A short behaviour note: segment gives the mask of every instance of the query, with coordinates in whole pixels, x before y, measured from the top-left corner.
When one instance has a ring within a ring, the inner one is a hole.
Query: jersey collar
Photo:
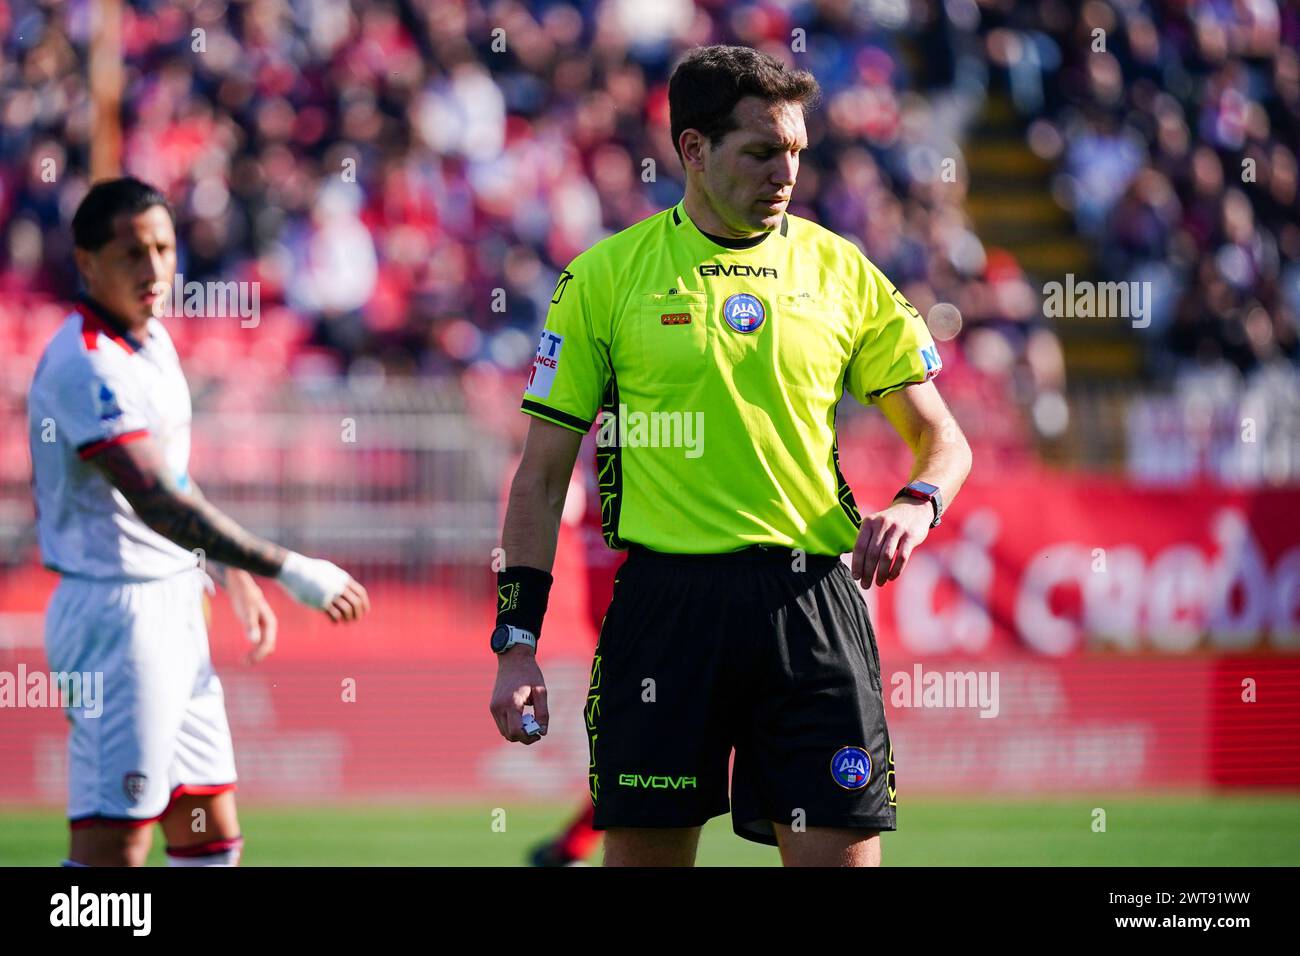
[[[761,247],[769,236],[764,236],[759,242],[751,245],[737,246],[730,246],[721,241],[719,237],[714,237],[703,232],[691,219],[685,209],[684,199],[671,209],[671,220],[675,228],[685,228],[705,241],[731,251],[744,251]],[[788,214],[783,214],[781,223],[777,230],[783,238],[788,235],[789,223]]]
[[[143,342],[126,328],[124,324],[112,313],[85,293],[78,296],[79,310],[83,318],[83,335],[92,336],[102,333],[130,354],[143,349]]]

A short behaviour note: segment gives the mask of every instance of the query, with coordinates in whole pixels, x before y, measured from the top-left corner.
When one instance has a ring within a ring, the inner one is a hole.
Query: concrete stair
[[[1028,274],[1031,283],[1040,293],[1045,282],[1063,282],[1066,273],[1074,273],[1076,280],[1098,279],[1089,243],[1075,234],[1070,214],[1059,207],[1051,195],[1051,180],[1056,164],[1038,157],[1025,143],[1025,127],[1005,94],[991,92],[983,112],[964,148],[970,186],[967,206],[979,237],[986,247],[1001,247],[1011,252]],[[1069,381],[1080,383],[1133,380],[1140,369],[1140,346],[1130,331],[1111,319],[1061,318],[1054,320],[1065,351]]]

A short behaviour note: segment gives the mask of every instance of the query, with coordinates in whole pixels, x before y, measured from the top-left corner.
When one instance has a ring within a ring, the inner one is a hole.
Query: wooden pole
[[[93,0],[92,13],[93,30],[90,50],[89,79],[92,112],[90,164],[91,182],[118,176],[122,174],[121,109],[123,81],[122,46],[122,0]]]

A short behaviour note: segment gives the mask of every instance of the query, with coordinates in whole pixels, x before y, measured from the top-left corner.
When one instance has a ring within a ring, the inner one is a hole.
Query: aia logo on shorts
[[[750,333],[760,328],[765,319],[765,310],[761,301],[753,295],[746,293],[736,293],[726,299],[722,309],[724,318],[729,326],[739,333]]]
[[[147,775],[140,772],[131,772],[124,775],[123,782],[123,790],[128,799],[133,803],[139,802],[145,794],[147,787]]]
[[[840,749],[832,758],[830,766],[832,777],[839,786],[849,790],[858,790],[866,786],[871,776],[871,758],[868,752],[861,747],[847,746]]]

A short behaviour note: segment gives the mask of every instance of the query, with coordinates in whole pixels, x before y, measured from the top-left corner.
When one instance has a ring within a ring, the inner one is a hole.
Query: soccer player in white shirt
[[[235,768],[221,685],[211,665],[203,603],[207,581],[197,555],[230,596],[235,614],[253,645],[249,661],[264,659],[276,645],[276,618],[252,575],[275,578],[297,601],[325,612],[334,622],[358,621],[370,608],[366,590],[337,565],[303,556],[251,534],[208,502],[188,474],[191,410],[189,391],[171,340],[155,313],[155,304],[173,282],[177,243],[170,208],[158,190],[130,177],[97,183],[73,216],[74,254],[87,291],[48,345],[36,369],[28,404],[39,542],[44,564],[62,575],[47,610],[45,645],[51,671],[103,673],[102,714],[69,708],[70,865],[143,865],[151,845],[153,821],[162,823],[170,865],[236,865],[243,845],[234,800]]]

